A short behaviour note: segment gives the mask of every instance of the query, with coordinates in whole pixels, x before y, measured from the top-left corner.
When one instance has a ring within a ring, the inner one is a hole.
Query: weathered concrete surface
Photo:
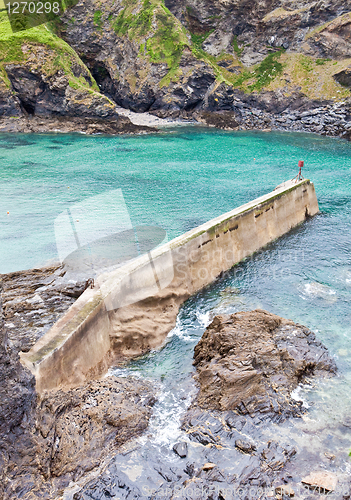
[[[62,280],[63,268],[55,267],[16,272],[0,276],[0,496],[0,500],[11,500],[19,498],[27,500],[62,498],[62,490],[73,480],[100,466],[110,456],[117,452],[124,443],[142,434],[148,424],[154,399],[155,390],[149,383],[139,380],[111,377],[89,382],[85,386],[66,391],[47,392],[39,397],[35,391],[35,377],[27,368],[21,365],[18,353],[21,349],[27,351],[84,290],[85,283],[66,283]]]
[[[69,310],[31,350],[21,356],[22,362],[35,374],[38,392],[68,384],[75,385],[104,371],[114,357],[131,358],[161,344],[175,323],[179,305],[192,294],[209,284],[224,271],[318,212],[318,204],[313,184],[307,179],[296,184],[290,181],[279,186],[272,192],[204,224],[109,273],[100,276],[94,289],[87,289]]]

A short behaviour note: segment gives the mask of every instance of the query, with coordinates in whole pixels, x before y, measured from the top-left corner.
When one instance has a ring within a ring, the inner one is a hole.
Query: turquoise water
[[[170,237],[174,237],[216,216],[269,191],[282,181],[293,177],[297,172],[297,161],[303,158],[306,163],[305,176],[311,177],[315,183],[322,210],[330,215],[342,212],[347,222],[350,156],[350,143],[311,135],[278,133],[270,134],[241,132],[237,133],[212,131],[204,129],[183,128],[177,131],[155,135],[131,137],[115,137],[72,135],[18,135],[0,134],[0,225],[1,229],[0,252],[0,273],[29,268],[58,259],[54,234],[54,220],[60,213],[71,205],[110,190],[121,189],[132,221],[134,225],[149,224],[162,226]]]
[[[341,140],[304,134],[289,133],[228,132],[186,127],[146,136],[116,137],[69,135],[0,135],[0,228],[0,272],[7,272],[45,264],[58,259],[53,226],[56,217],[69,206],[110,190],[121,189],[133,225],[151,224],[159,226],[166,230],[170,239],[218,215],[270,191],[278,184],[297,175],[297,160],[305,160],[304,176],[314,181],[321,213],[251,258],[235,267],[228,275],[190,299],[181,309],[176,327],[170,334],[164,347],[130,364],[128,368],[114,371],[119,374],[133,373],[157,381],[162,395],[156,409],[152,424],[156,438],[161,440],[177,432],[181,412],[187,405],[194,390],[190,377],[193,348],[213,316],[219,312],[232,312],[260,307],[303,324],[314,330],[336,359],[339,370],[339,377],[301,390],[300,395],[310,407],[309,417],[293,432],[311,446],[335,449],[345,457],[351,445],[351,429],[341,424],[351,412],[351,344],[351,253],[350,246],[351,224],[351,144]],[[327,428],[332,438],[327,444],[314,439],[313,431]]]

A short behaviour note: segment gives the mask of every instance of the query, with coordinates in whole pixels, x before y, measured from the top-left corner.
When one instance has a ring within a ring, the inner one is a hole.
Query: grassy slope
[[[263,90],[276,90],[283,87],[287,95],[297,87],[301,87],[302,92],[312,99],[331,99],[337,102],[351,96],[351,90],[342,86],[335,81],[332,75],[350,67],[351,59],[346,59],[339,61],[328,59],[320,59],[304,55],[300,53],[288,53],[283,50],[270,54],[260,63],[249,68],[244,67],[238,59],[242,52],[234,38],[233,45],[235,56],[224,53],[217,57],[210,56],[198,46],[193,46],[193,52],[195,56],[207,62],[215,72],[218,82],[224,82],[248,93]],[[232,60],[232,66],[241,67],[241,75],[236,75],[218,65],[220,60]]]
[[[0,78],[4,86],[11,87],[5,69],[6,64],[13,63],[29,63],[32,69],[38,68],[48,76],[55,74],[60,69],[64,71],[68,78],[70,86],[77,89],[87,90],[91,93],[98,91],[98,86],[91,75],[92,86],[90,87],[87,81],[82,77],[76,78],[71,69],[72,64],[77,64],[85,68],[86,72],[89,72],[74,50],[68,44],[51,32],[47,25],[43,25],[24,31],[13,33],[7,16],[5,12],[0,11]]]
[[[302,54],[286,53],[281,56],[281,60],[284,69],[282,74],[277,77],[268,87],[268,90],[275,90],[279,88],[286,87],[289,94],[289,89],[297,86],[301,87],[302,92],[312,99],[320,99],[327,98],[336,101],[341,101],[351,96],[351,90],[338,84],[334,79],[332,75],[341,71],[349,67],[351,63],[351,59],[346,59],[339,61],[324,59],[318,59],[306,56]]]
[[[139,44],[139,57],[143,58],[152,63],[159,63],[163,62],[167,63],[169,71],[161,82],[161,86],[168,85],[171,80],[176,81],[179,74],[179,63],[185,47],[190,45],[186,35],[186,30],[164,5],[163,0],[124,0],[121,12],[115,17],[109,16],[108,20],[118,36],[125,36]]]

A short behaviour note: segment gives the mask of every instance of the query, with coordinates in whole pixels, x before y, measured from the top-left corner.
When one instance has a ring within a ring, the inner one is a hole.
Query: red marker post
[[[302,169],[304,166],[304,161],[300,160],[298,163],[299,171],[296,177],[295,177],[291,180],[294,181],[297,183],[297,182],[302,180],[305,178],[302,175]]]

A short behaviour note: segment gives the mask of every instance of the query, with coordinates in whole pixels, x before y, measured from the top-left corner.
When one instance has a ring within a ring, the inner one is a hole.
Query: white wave
[[[150,420],[149,429],[153,436],[152,440],[155,444],[171,448],[182,433],[180,428],[182,416],[191,402],[194,395],[192,391],[185,393],[184,390],[178,393],[173,390],[166,390],[163,386],[157,396],[157,401],[153,409],[153,414]]]
[[[212,320],[210,311],[203,312],[199,311],[196,311],[196,316],[199,323],[201,327],[207,328],[211,322]]]
[[[336,291],[330,287],[321,283],[315,282],[311,282],[305,284],[302,288],[302,298],[321,298],[329,302],[334,302],[337,300]]]
[[[169,339],[174,336],[176,336],[180,339],[186,341],[190,341],[194,340],[188,335],[186,335],[187,332],[181,324],[178,318],[177,318],[176,322],[176,326],[168,333],[167,338]]]
[[[302,402],[302,406],[307,409],[311,407],[310,406],[307,401],[302,398],[300,393],[303,388],[302,386],[299,386],[291,392],[291,398],[295,401],[300,401]]]
[[[140,372],[131,370],[127,368],[124,368],[114,367],[109,369],[103,378],[108,378],[106,377],[113,376],[123,378],[128,378],[133,377],[138,379],[142,379],[144,378]]]

